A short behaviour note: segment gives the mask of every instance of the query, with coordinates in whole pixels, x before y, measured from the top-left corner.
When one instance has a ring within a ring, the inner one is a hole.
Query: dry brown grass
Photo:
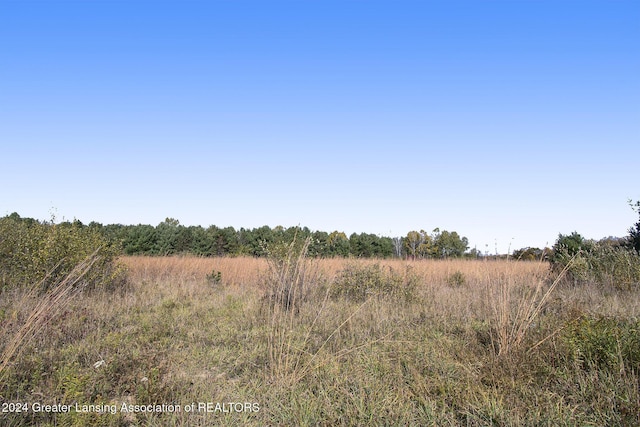
[[[497,354],[505,354],[522,344],[528,331],[548,301],[557,282],[551,282],[548,264],[538,262],[518,262],[507,260],[486,261],[453,259],[444,260],[353,259],[334,258],[314,260],[314,267],[319,270],[328,283],[332,283],[341,270],[350,263],[356,262],[364,266],[378,264],[384,269],[389,268],[395,271],[404,271],[408,268],[417,276],[422,285],[417,294],[422,300],[422,308],[429,317],[445,322],[487,322],[492,329],[491,338]],[[214,271],[220,271],[223,284],[232,288],[261,291],[266,284],[262,278],[274,275],[267,260],[249,257],[229,257],[209,258],[180,256],[176,257],[125,257],[121,260],[129,267],[132,279],[136,282],[166,283],[167,279],[171,279],[173,294],[183,289],[185,297],[191,298],[195,294],[184,289],[185,284],[205,282],[207,275]],[[463,283],[453,287],[451,277],[455,274],[463,278]]]
[[[598,323],[573,323],[576,316],[616,316],[629,323],[640,314],[640,294],[594,286],[553,288],[547,265],[534,262],[449,260],[437,261],[315,259],[291,258],[289,277],[262,258],[125,257],[130,284],[123,293],[81,293],[64,308],[67,318],[44,322],[43,331],[6,369],[6,383],[0,384],[0,398],[47,402],[120,403],[223,401],[260,402],[258,413],[216,415],[196,414],[143,414],[94,417],[84,414],[41,414],[27,418],[17,413],[0,420],[15,425],[161,425],[533,425],[636,425],[640,421],[637,370],[622,369],[590,371],[585,361],[576,360],[567,342],[571,328]],[[355,264],[379,266],[403,273],[408,266],[419,279],[414,299],[406,303],[390,297],[370,297],[363,303],[341,298],[327,298],[328,289],[346,266]],[[295,284],[304,270],[305,284],[318,286],[295,310],[273,308],[265,310],[265,296],[281,288],[268,286],[290,279]],[[0,301],[0,315],[26,320],[37,302],[11,308],[10,301]],[[206,278],[214,271],[222,273],[220,282]],[[19,293],[5,296],[21,301]],[[465,280],[450,281],[453,274]]]
[[[213,270],[222,272],[222,279],[227,285],[257,286],[261,284],[259,277],[268,270],[268,262],[265,258],[243,257],[218,257],[208,258],[188,256],[160,257],[126,256],[120,259],[130,270],[130,277],[135,282],[165,280],[170,277],[173,281],[204,280]],[[481,285],[501,277],[509,277],[517,281],[531,280],[532,277],[547,277],[548,265],[537,262],[518,262],[502,260],[492,261],[484,261],[453,259],[449,260],[409,260],[387,259],[358,259],[357,262],[366,265],[378,264],[400,271],[409,266],[421,277],[427,286],[444,285],[452,274],[459,271],[466,277],[469,286]],[[329,281],[353,259],[337,258],[317,260],[318,267],[325,273]]]
[[[260,275],[269,268],[267,262],[264,258],[244,257],[221,257],[209,258],[189,256],[158,257],[136,256],[126,256],[119,259],[122,263],[128,267],[131,280],[136,283],[164,281],[169,280],[173,282],[206,281],[207,275],[215,271],[222,272],[222,280],[226,285],[239,286],[257,286],[260,281]]]
[[[71,302],[78,293],[82,291],[83,286],[79,283],[92,266],[99,259],[96,251],[80,263],[65,277],[52,287],[43,295],[38,298],[38,293],[42,283],[35,284],[25,293],[21,297],[14,312],[17,319],[17,313],[21,311],[30,311],[30,314],[19,328],[14,333],[8,324],[3,324],[3,329],[0,334],[6,341],[0,356],[0,379],[4,371],[13,358],[19,355],[22,349],[42,331],[56,314]],[[31,308],[24,308],[34,306]]]

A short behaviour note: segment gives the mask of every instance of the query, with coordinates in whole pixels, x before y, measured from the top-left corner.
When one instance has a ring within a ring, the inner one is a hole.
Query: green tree
[[[468,248],[468,239],[465,237],[460,237],[458,233],[445,230],[441,232],[438,228],[436,228],[432,237],[436,256],[441,258],[456,257],[462,257]]]
[[[570,258],[583,250],[587,251],[591,248],[592,244],[576,231],[575,231],[568,235],[559,234],[558,238],[553,246],[553,252],[552,261],[557,261],[560,257],[564,258],[566,257]]]
[[[425,240],[425,234],[423,230],[419,231],[409,231],[407,235],[404,239],[404,243],[408,254],[411,258],[415,259],[420,253],[420,247],[424,244]]]
[[[350,252],[353,256],[369,258],[374,257],[384,258],[392,256],[393,252],[393,244],[390,238],[383,238],[374,234],[364,233],[359,234],[354,233],[349,237],[350,247]]]
[[[21,218],[16,213],[0,219],[0,288],[10,287],[30,286],[41,282],[41,290],[46,290],[71,272],[74,268],[93,254],[98,255],[83,280],[89,286],[110,286],[123,282],[122,269],[114,262],[119,253],[119,248],[107,241],[101,232],[95,228],[85,226],[79,221],[59,223],[43,222]]]
[[[512,257],[517,260],[527,261],[531,261],[543,259],[544,255],[544,251],[541,249],[534,247],[535,248],[530,247],[526,247],[520,249],[514,250]]]
[[[213,256],[213,240],[204,228],[200,226],[191,226],[187,228],[191,238],[191,245],[189,251],[196,255],[201,256]]]
[[[314,257],[327,256],[328,254],[328,243],[329,233],[322,231],[316,231],[312,233],[312,238],[309,245],[308,250],[309,256],[316,256]]]
[[[276,242],[276,236],[273,231],[269,226],[265,225],[261,227],[253,229],[245,235],[251,255],[259,257],[268,255],[267,250],[268,246]]]
[[[640,219],[634,226],[629,229],[629,234],[630,244],[636,252],[640,253]],[[629,203],[633,210],[637,212],[640,217],[640,201],[638,201],[634,204],[630,199]]]
[[[350,250],[351,255],[358,257],[372,257],[374,253],[372,242],[372,235],[365,233],[358,234],[354,233],[349,236]]]
[[[344,232],[334,231],[329,234],[327,241],[327,256],[334,256],[345,257],[349,256],[350,248],[349,240]]]
[[[558,238],[552,248],[552,254],[550,258],[552,271],[560,272],[574,258],[576,258],[574,265],[568,275],[573,276],[575,281],[582,275],[577,273],[579,269],[588,270],[588,265],[589,254],[593,248],[594,242],[585,240],[583,236],[575,231],[569,235],[558,234]]]
[[[170,218],[166,218],[165,221],[161,222],[156,228],[158,239],[157,237],[156,247],[154,248],[154,252],[159,255],[172,255],[181,252],[182,240],[179,243],[180,227],[182,227],[177,219]]]
[[[382,236],[376,236],[377,238],[373,240],[374,250],[374,256],[382,258],[388,258],[394,256],[394,248],[393,241],[390,237]]]
[[[127,232],[123,242],[124,252],[128,255],[144,254],[147,255],[153,254],[158,244],[158,237],[156,228],[150,225],[141,225],[127,227]]]
[[[105,237],[108,240],[123,250],[124,250],[125,242],[128,236],[129,230],[131,226],[127,226],[120,224],[112,224],[104,225],[97,223],[93,222],[89,224],[89,227],[100,231]]]
[[[418,231],[410,231],[404,239],[405,247],[409,256],[414,259],[419,258],[428,258],[433,256],[434,252],[434,239],[426,231],[422,230]]]
[[[236,255],[239,253],[238,233],[236,231],[233,227],[219,228],[216,226],[212,225],[205,231],[212,243],[211,254],[215,256]]]

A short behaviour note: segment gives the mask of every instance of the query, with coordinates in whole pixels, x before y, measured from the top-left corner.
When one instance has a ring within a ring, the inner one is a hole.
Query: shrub
[[[637,253],[624,247],[597,246],[595,251],[590,255],[590,270],[596,281],[605,286],[623,290],[632,290],[640,284],[640,254]]]
[[[548,256],[547,249],[548,248],[542,249],[535,247],[528,247],[519,249],[513,251],[512,258],[516,260],[527,261],[547,260]]]
[[[620,290],[630,290],[638,286],[640,282],[640,254],[623,245],[611,245],[603,241],[599,242],[579,240],[572,238],[568,239],[561,235],[554,247],[554,253],[551,260],[551,269],[558,273],[566,267],[567,271],[567,278],[575,285],[586,283],[593,283]]]
[[[622,320],[610,317],[591,317],[583,316],[570,323],[565,333],[565,341],[568,345],[571,357],[585,369],[598,368],[596,369],[620,370],[624,368],[637,371],[640,367],[640,320]]]
[[[456,271],[447,278],[447,284],[452,287],[460,287],[466,284],[466,278],[464,274],[460,271]]]
[[[553,247],[553,251],[550,259],[553,270],[561,271],[569,262],[572,258],[583,252],[589,252],[592,247],[592,242],[585,240],[578,232],[574,232],[570,235],[566,235],[560,234]]]
[[[83,226],[79,221],[56,224],[20,218],[16,213],[10,216],[0,218],[0,268],[2,272],[0,283],[1,289],[8,289],[41,283],[42,293],[68,275],[76,266],[95,253],[98,257],[90,269],[83,277],[83,284],[92,287],[105,286],[110,287],[124,283],[123,268],[114,261],[119,253],[118,248],[108,242],[104,236],[96,229]]]
[[[363,265],[355,263],[351,263],[346,265],[344,269],[340,271],[331,289],[330,294],[332,298],[345,298],[353,301],[362,302],[372,295],[383,296],[391,296],[406,301],[411,300],[414,296],[415,290],[419,280],[408,265],[403,273],[393,270],[391,267],[383,269],[379,264],[367,265]]]
[[[206,275],[207,282],[213,285],[219,285],[222,281],[222,274],[221,272],[214,269],[212,272]]]

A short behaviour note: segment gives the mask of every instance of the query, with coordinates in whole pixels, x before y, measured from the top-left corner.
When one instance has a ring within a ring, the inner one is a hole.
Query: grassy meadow
[[[1,424],[7,426],[37,426],[382,425],[518,426],[563,425],[640,425],[640,294],[635,290],[616,289],[595,284],[575,286],[550,273],[548,263],[515,261],[310,259],[286,253],[277,260],[252,258],[126,257],[119,259],[127,268],[127,283],[120,288],[77,291],[63,284],[38,299],[27,289],[6,290],[0,303],[0,378]]]

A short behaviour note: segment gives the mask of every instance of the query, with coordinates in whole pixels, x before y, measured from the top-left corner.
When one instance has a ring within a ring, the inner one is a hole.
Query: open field
[[[240,425],[640,425],[640,296],[637,291],[616,290],[595,284],[575,287],[553,279],[546,263],[504,261],[432,260],[416,261],[283,258],[281,263],[254,258],[126,257],[120,260],[128,267],[128,286],[116,291],[96,290],[74,294],[62,303],[53,300],[38,320],[30,320],[38,302],[24,290],[5,291],[0,302],[0,353],[6,362],[1,374],[2,425],[30,425],[185,426]],[[288,282],[300,290],[290,306],[275,297]],[[373,284],[358,297],[347,291],[353,277]],[[21,336],[14,353],[6,351],[15,336]],[[30,321],[39,326],[20,335],[21,328]]]

